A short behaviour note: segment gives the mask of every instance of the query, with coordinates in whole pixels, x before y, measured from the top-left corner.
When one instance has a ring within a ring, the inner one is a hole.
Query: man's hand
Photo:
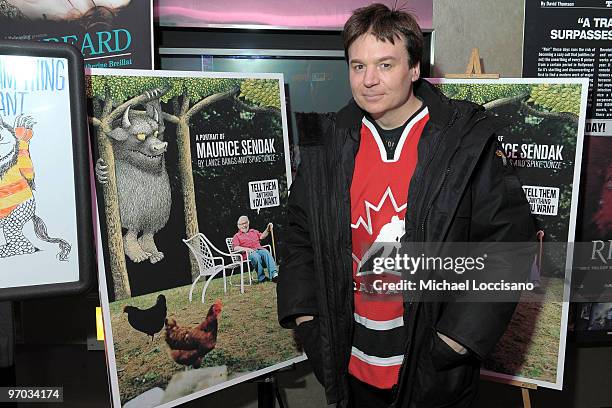
[[[239,246],[235,246],[234,249],[234,251],[239,252],[239,251],[243,251],[248,255],[249,255],[256,250],[251,248]]]
[[[467,353],[467,349],[463,346],[454,340],[443,334],[438,332],[436,332],[439,337],[450,347],[456,352],[459,354],[463,355]]]
[[[304,322],[309,321],[314,319],[314,316],[310,315],[302,315],[304,316],[300,316],[295,319],[296,325],[298,326]]]
[[[272,232],[273,226],[273,224],[272,223],[268,223],[266,226],[266,227],[260,236],[260,239],[264,239],[268,237],[268,235]]]

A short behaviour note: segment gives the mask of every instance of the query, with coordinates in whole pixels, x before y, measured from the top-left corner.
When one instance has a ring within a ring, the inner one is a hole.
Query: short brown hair
[[[369,32],[373,34],[379,41],[388,41],[393,45],[395,38],[403,37],[408,52],[409,60],[409,66],[412,67],[421,62],[423,50],[423,34],[414,16],[408,12],[395,9],[391,10],[385,5],[379,3],[375,3],[355,10],[344,26],[342,34],[345,53],[345,57],[348,63],[348,50],[352,43],[360,36]]]

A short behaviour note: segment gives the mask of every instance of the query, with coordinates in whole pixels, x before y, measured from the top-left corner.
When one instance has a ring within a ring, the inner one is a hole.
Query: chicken
[[[123,312],[127,314],[127,318],[129,323],[133,328],[150,336],[152,341],[155,334],[159,332],[163,328],[167,313],[166,300],[165,295],[161,294],[157,297],[156,304],[147,309],[140,309],[136,307],[128,305],[124,307]]]
[[[165,328],[166,342],[170,348],[170,354],[173,360],[179,364],[199,368],[205,355],[215,348],[217,339],[218,319],[222,309],[221,299],[217,299],[209,309],[208,313],[204,321],[194,328],[179,327],[174,319],[166,319]]]

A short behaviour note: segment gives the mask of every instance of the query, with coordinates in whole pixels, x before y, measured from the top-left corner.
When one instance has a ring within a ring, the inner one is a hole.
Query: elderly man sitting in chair
[[[243,215],[238,220],[237,224],[238,228],[238,232],[234,235],[232,240],[234,251],[243,251],[243,260],[247,257],[257,270],[258,281],[263,283],[266,279],[263,268],[267,267],[269,276],[271,281],[276,282],[278,269],[275,261],[269,251],[261,246],[260,240],[265,239],[273,229],[272,223],[267,224],[265,231],[261,233],[257,230],[249,228],[249,221],[248,217]]]

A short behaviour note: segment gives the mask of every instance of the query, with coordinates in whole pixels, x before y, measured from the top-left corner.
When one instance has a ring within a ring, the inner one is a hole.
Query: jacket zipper
[[[458,115],[455,110],[451,119],[445,128],[444,133],[440,136],[440,140],[436,146],[434,153],[430,157],[424,168],[423,176],[419,182],[418,197],[420,198],[422,191],[422,187],[424,180],[424,175],[425,171],[430,165],[438,151],[442,143],[442,140],[447,133],[454,124]],[[403,360],[398,378],[398,383],[394,386],[393,390],[395,394],[391,407],[394,407],[398,400],[404,385],[403,379],[407,368],[408,350],[408,343],[406,346]],[[414,302],[408,301],[406,306],[410,309],[412,308]],[[444,175],[444,181],[447,177],[448,171]],[[423,223],[423,229],[424,227],[424,223],[426,218],[425,216]]]
[[[434,192],[433,197],[428,206],[424,217],[421,224],[420,229],[422,240],[425,241],[425,224],[428,217],[433,207],[433,203],[440,192],[444,187],[449,176],[451,171],[450,167],[447,167],[445,171],[444,175],[439,185]]]
[[[422,241],[425,241],[425,224],[430,212],[436,197],[445,185],[451,170],[447,166],[444,176],[436,190],[434,197],[430,202],[428,206],[419,229]],[[390,407],[395,407],[401,393],[404,383],[403,379],[407,368],[406,362],[409,354],[407,346],[398,379],[398,383],[394,387],[395,397]],[[434,152],[430,157],[424,169],[427,169],[438,151],[443,139],[454,124],[458,116],[457,111],[455,111],[438,143]],[[466,133],[470,131],[477,123],[486,118],[486,116],[484,115],[477,119]],[[422,185],[424,181],[424,175],[419,184],[419,198],[422,193]],[[408,308],[413,306],[413,302],[409,301],[407,304]],[[419,234],[417,234],[417,239],[419,238]]]

